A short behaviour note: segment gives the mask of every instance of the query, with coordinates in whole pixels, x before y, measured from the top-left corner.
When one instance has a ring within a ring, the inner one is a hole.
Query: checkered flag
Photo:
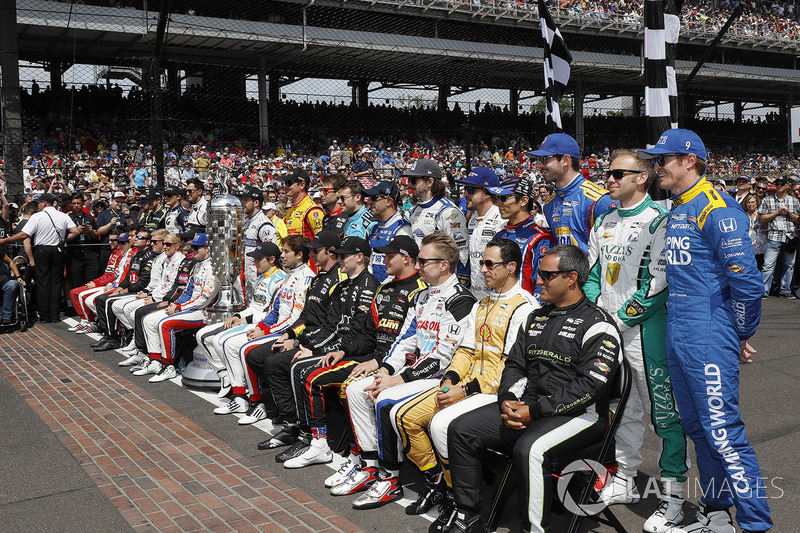
[[[572,57],[558,28],[553,21],[546,7],[544,0],[538,0],[538,5],[541,27],[541,31],[544,44],[544,60],[543,64],[546,95],[546,102],[545,119],[548,133],[563,131],[560,113],[559,102],[569,81]]]
[[[644,0],[645,27],[644,36],[645,68],[645,113],[647,117],[648,131],[647,141],[649,146],[653,146],[662,132],[678,126],[677,86],[675,76],[675,52],[680,30],[679,14],[682,0]]]

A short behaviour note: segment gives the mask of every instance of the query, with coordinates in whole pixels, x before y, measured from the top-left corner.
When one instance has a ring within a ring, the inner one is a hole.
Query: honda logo
[[[727,218],[719,221],[719,225],[720,231],[724,233],[729,233],[737,230],[737,226],[736,220],[733,218]]]

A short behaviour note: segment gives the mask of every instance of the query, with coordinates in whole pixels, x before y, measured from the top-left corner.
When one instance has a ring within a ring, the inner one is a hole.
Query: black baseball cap
[[[44,202],[48,204],[51,204],[56,201],[56,197],[49,193],[43,193],[35,197],[35,201],[38,202]]]
[[[256,259],[266,257],[281,257],[281,251],[277,245],[271,242],[266,242],[261,244],[258,248],[246,254],[249,257]]]
[[[385,195],[396,200],[400,195],[400,189],[393,183],[389,181],[382,181],[368,189],[364,190],[364,196],[373,197],[381,195]]]
[[[350,236],[343,239],[340,246],[332,251],[333,253],[342,254],[350,254],[361,253],[367,256],[370,256],[372,252],[371,248],[367,240],[359,237]]]
[[[375,252],[386,254],[391,253],[398,253],[409,256],[414,259],[416,259],[419,252],[419,248],[415,241],[411,237],[404,235],[400,235],[393,238],[387,245],[374,248]]]
[[[305,243],[302,245],[312,250],[315,250],[321,248],[339,247],[341,244],[341,239],[337,233],[327,230],[322,230],[316,234],[311,242]]]
[[[184,192],[185,191],[181,188],[176,186],[170,186],[165,188],[164,192],[164,196],[182,196]]]
[[[402,177],[416,177],[440,179],[442,178],[442,170],[439,164],[435,161],[431,159],[418,159],[407,171],[401,174]]]
[[[264,198],[263,193],[260,189],[251,185],[247,185],[243,191],[238,191],[234,193],[234,196],[251,198],[255,200],[260,200],[263,202]]]
[[[293,169],[290,173],[284,180],[285,184],[289,185],[288,184],[296,182],[301,182],[306,183],[307,186],[310,182],[310,177],[308,173],[304,170],[300,169]]]

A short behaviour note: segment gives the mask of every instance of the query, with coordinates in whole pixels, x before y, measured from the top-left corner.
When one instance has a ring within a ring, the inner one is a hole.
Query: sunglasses
[[[136,235],[136,239],[143,240],[147,240],[150,238],[146,235]]]
[[[326,194],[331,192],[335,192],[339,189],[324,187],[320,189],[322,193]],[[275,191],[269,191],[271,193]]]
[[[490,260],[481,260],[480,259],[479,264],[482,268],[484,265],[487,269],[491,270],[495,267],[499,265],[505,265],[508,263],[506,262],[494,262]]]
[[[109,239],[109,243],[115,242],[117,243],[120,241],[117,239]]]
[[[572,271],[566,271],[556,270],[558,271],[539,270],[538,275],[545,281],[550,281],[553,276],[560,274],[567,274]]]
[[[654,163],[658,165],[659,166],[664,166],[667,157],[677,157],[685,155],[686,154],[660,154],[662,155],[658,155],[653,158]]]
[[[154,244],[163,243],[164,241],[160,239],[155,239],[157,240],[152,240],[150,241]]]
[[[203,247],[199,245],[192,245],[191,247],[193,251],[198,251],[198,250]]]
[[[632,173],[639,173],[643,171],[629,169],[615,169],[606,171],[606,179],[613,178],[616,180],[621,180],[625,174]]]
[[[351,195],[343,196],[345,195],[341,195],[337,197],[337,199],[338,201],[343,202],[348,198],[355,196],[356,195]]]
[[[421,265],[419,266],[425,267],[426,264],[432,262],[437,262],[446,261],[446,259],[440,258],[424,258],[418,257],[415,261]]]
[[[769,189],[766,187],[757,187],[756,189],[760,191],[765,191]]]
[[[554,158],[561,160],[564,156],[560,154],[553,154],[555,155],[541,156],[536,156],[535,159],[537,163],[544,165],[549,159]]]
[[[343,259],[349,256],[354,255],[356,254],[354,253],[332,253],[333,257],[337,259]]]
[[[167,247],[175,246],[180,244],[181,243],[166,242],[163,244]]]
[[[473,194],[477,191],[479,190],[483,190],[483,187],[471,186],[472,185],[464,187],[467,194]]]

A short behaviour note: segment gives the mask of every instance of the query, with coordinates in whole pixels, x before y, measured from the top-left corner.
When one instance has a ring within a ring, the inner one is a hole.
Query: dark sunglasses
[[[471,186],[466,186],[465,189],[466,193],[470,194],[474,194],[475,192],[479,190],[483,190],[483,187],[472,186],[470,185]]]
[[[164,243],[166,247],[170,247],[173,246],[178,245],[181,243],[176,243],[166,242]]]
[[[558,271],[539,270],[538,275],[545,281],[550,281],[553,276],[560,274],[567,274],[572,271],[566,271],[556,270]]]
[[[446,261],[446,259],[440,258],[422,258],[418,257],[415,262],[419,263],[424,268],[426,264],[430,262],[435,262]]]
[[[150,240],[154,244],[162,243],[165,242],[161,239]]]
[[[615,169],[606,171],[606,179],[613,178],[616,180],[621,180],[625,174],[632,173],[639,173],[643,171],[629,169]]]
[[[660,166],[664,166],[667,157],[677,157],[685,155],[686,154],[662,154],[655,156],[653,159],[654,163]]]
[[[769,189],[766,187],[757,187],[756,189],[761,191],[765,191]]]
[[[117,239],[109,239],[109,243],[114,242],[119,242],[119,240]]]
[[[536,156],[535,159],[538,163],[543,165],[546,164],[547,160],[551,158],[556,158],[560,161],[564,156],[560,154],[553,154],[555,155],[541,156]]]
[[[136,235],[136,239],[143,240],[147,240],[150,238],[146,235]]]
[[[505,265],[509,263],[505,262],[494,262],[490,260],[481,260],[480,259],[479,264],[481,267],[486,266],[486,268],[490,270],[499,265]]]

